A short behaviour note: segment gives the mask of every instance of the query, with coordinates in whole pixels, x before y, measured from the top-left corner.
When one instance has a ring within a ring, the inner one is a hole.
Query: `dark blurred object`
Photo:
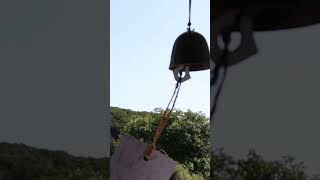
[[[194,31],[187,31],[179,36],[176,40],[173,47],[169,69],[173,70],[180,66],[186,66],[190,68],[190,71],[194,71],[205,70],[210,68],[210,60],[209,49],[206,41],[204,37],[200,34]]]
[[[313,1],[292,0],[280,1],[282,0],[277,1],[273,0],[273,1],[262,0],[258,1],[250,0],[214,0],[211,4],[211,19],[213,20],[221,16],[227,12],[232,12],[237,13],[239,17],[242,16],[246,16],[250,17],[253,21],[253,31],[263,31],[278,30],[301,27],[315,24],[320,22],[320,1],[313,0]],[[238,31],[238,27],[234,27],[233,31]]]

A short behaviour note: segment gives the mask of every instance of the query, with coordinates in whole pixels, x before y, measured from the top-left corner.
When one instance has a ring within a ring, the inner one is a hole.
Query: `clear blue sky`
[[[182,33],[186,31],[188,18],[188,0],[152,0],[139,0],[135,1],[127,0],[111,0],[111,15],[110,68],[110,105],[135,110],[151,111],[158,107],[165,108],[174,90],[175,82],[172,72],[168,68],[173,44],[176,38]],[[210,107],[210,78],[209,70],[196,72],[191,72],[191,79],[183,83],[180,92],[179,97],[176,104],[176,108],[183,110],[202,111],[209,117]],[[209,44],[210,18],[210,0],[199,0],[192,2],[192,26],[198,32],[204,35]]]

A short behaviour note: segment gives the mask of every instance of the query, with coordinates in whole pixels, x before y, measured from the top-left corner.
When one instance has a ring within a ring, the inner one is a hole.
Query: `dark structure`
[[[253,19],[254,24],[253,29],[256,31],[262,31],[277,30],[301,27],[314,24],[319,23],[320,21],[319,1],[313,0],[308,1],[300,0],[278,0],[280,1],[272,0],[262,0],[258,1],[252,0],[216,0],[211,2],[211,20],[221,17],[223,14],[231,11],[235,12],[239,16],[248,16]]]
[[[294,28],[303,27],[320,23],[320,1],[312,0],[308,1],[298,0],[284,0],[280,1],[272,0],[262,0],[258,1],[252,0],[213,0],[210,6],[211,25],[210,54],[212,63],[216,66],[211,71],[211,121],[213,120],[213,116],[217,105],[219,95],[229,66],[235,65],[243,61],[258,52],[254,39],[253,33],[257,31],[265,31],[284,30]],[[232,40],[231,35],[232,32],[240,32],[241,35],[240,46],[231,52],[229,49],[229,45]],[[223,41],[223,47],[219,47],[218,40],[220,36]],[[223,73],[220,72],[222,68]]]
[[[210,64],[209,49],[206,41],[204,37],[200,34],[194,31],[187,31],[179,36],[176,40],[174,44],[171,57],[171,61],[169,69],[172,70],[176,69],[177,67],[182,65],[184,66],[188,66],[190,69],[190,71],[194,71],[205,70],[210,68]]]

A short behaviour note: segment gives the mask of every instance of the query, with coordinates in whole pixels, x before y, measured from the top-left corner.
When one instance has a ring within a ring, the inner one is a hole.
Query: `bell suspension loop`
[[[180,80],[181,83],[185,81],[186,81],[191,78],[190,73],[189,75],[190,67],[182,65],[179,66],[173,70],[174,77],[177,82],[179,82]],[[185,74],[182,78],[182,72],[186,73]]]

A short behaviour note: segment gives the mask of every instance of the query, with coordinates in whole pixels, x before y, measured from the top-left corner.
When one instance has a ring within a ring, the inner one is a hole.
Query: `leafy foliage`
[[[208,119],[201,113],[195,113],[190,111],[184,112],[176,110],[172,115],[168,125],[159,140],[157,147],[164,150],[173,159],[179,162],[173,175],[170,180],[202,180],[206,179],[219,180],[320,180],[320,175],[307,176],[306,172],[306,168],[302,162],[297,162],[293,157],[285,156],[280,160],[276,161],[269,161],[265,160],[258,154],[254,150],[250,150],[245,158],[241,159],[236,159],[226,154],[221,148],[210,153],[210,146],[209,142],[210,134]],[[104,158],[98,159],[92,158],[76,157],[62,151],[52,151],[35,148],[21,144],[0,143],[0,180],[108,180],[109,176],[109,158]],[[156,109],[152,112],[137,112],[125,109],[115,108],[111,108],[111,154],[119,142],[120,134],[126,133],[130,134],[140,139],[150,143],[155,132],[162,109]]]
[[[3,180],[89,180],[87,179],[96,180],[101,180],[109,177],[107,169],[109,168],[109,160],[105,158],[100,159],[76,157],[68,154],[62,151],[52,151],[35,148],[21,144],[0,143],[0,179]]]
[[[157,148],[164,150],[173,159],[182,164],[187,171],[194,173],[199,174],[209,180],[210,172],[210,127],[208,118],[201,113],[195,113],[190,111],[184,112],[177,110],[172,113],[166,128],[158,141]],[[163,111],[163,110],[159,108],[150,113],[144,112],[133,112],[129,110],[122,110],[119,108],[111,108],[111,129],[113,129],[112,138],[112,146],[111,153],[113,153],[116,146],[119,141],[119,135],[127,133],[135,137],[136,138],[146,142],[151,143],[159,122],[159,118]]]
[[[208,119],[202,113],[195,113],[190,111],[184,112],[178,110],[174,112],[166,128],[158,142],[157,148],[165,150],[170,157],[180,163],[176,168],[176,171],[171,178],[171,180],[198,180],[206,179],[221,180],[320,180],[320,175],[314,175],[309,177],[306,173],[306,168],[302,162],[296,162],[294,158],[289,156],[284,156],[280,161],[269,161],[265,160],[253,150],[250,150],[244,159],[236,159],[226,154],[220,149],[210,153],[209,148],[210,133]],[[128,133],[139,139],[150,143],[155,132],[162,109],[156,109],[152,112],[137,112],[129,110],[117,108],[111,108],[112,119],[111,120],[111,127],[116,133],[112,133],[112,148],[111,153],[113,153],[114,149],[119,141],[119,134]]]
[[[193,174],[187,171],[183,165],[179,164],[176,166],[176,170],[175,172],[170,179],[171,180],[202,180],[204,179],[203,176],[197,174]]]
[[[302,162],[296,162],[294,158],[290,156],[285,156],[279,161],[269,161],[265,160],[252,149],[248,153],[246,159],[240,159],[236,160],[230,156],[226,155],[222,149],[219,149],[212,153],[211,166],[211,179],[214,180],[309,180],[307,179],[315,180],[319,180],[319,176],[313,175],[315,176],[310,177],[305,173],[306,168]]]

